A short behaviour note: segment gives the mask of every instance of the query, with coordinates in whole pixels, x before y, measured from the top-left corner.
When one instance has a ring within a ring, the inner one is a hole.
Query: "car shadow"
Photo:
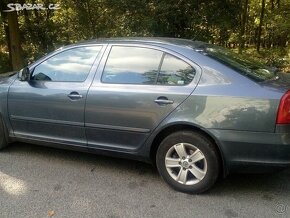
[[[79,165],[81,164],[88,168],[93,174],[96,169],[101,169],[121,171],[125,171],[137,176],[145,177],[148,180],[153,180],[153,182],[158,182],[163,183],[162,179],[159,176],[156,168],[152,165],[137,161],[117,158],[113,158],[106,156],[67,150],[45,147],[22,143],[14,143],[2,151],[12,156],[23,155],[31,158],[46,159],[44,158],[52,159],[56,159],[60,161],[71,161]],[[290,175],[290,169],[286,169],[286,170],[279,172],[267,174],[233,174],[219,180],[212,189],[204,194],[203,195],[207,196],[254,195],[259,194],[264,200],[269,201],[277,198],[277,196],[289,196],[290,192],[290,183],[288,182]]]
[[[157,169],[153,165],[135,160],[130,160],[126,159],[95,154],[77,151],[56,148],[41,146],[30,144],[17,142],[10,145],[1,152],[13,153],[18,154],[25,155],[33,157],[37,157],[40,159],[44,158],[51,159],[55,159],[63,161],[73,161],[79,164],[83,164],[89,166],[92,173],[97,167],[110,168],[116,168],[121,171],[125,170],[128,172],[136,173],[140,175],[143,174],[147,174],[151,175],[155,177],[159,176]]]

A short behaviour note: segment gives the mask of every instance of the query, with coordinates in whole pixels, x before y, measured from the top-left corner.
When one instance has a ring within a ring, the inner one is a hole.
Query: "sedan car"
[[[58,49],[9,77],[2,78],[0,82],[0,148],[4,148],[10,142],[17,141],[77,150],[134,159],[154,163],[163,179],[176,190],[191,193],[201,193],[212,187],[220,176],[223,177],[232,172],[262,172],[290,165],[290,103],[289,80],[286,75],[280,75],[268,68],[223,48],[201,42],[182,39],[164,38],[111,38],[83,42]]]

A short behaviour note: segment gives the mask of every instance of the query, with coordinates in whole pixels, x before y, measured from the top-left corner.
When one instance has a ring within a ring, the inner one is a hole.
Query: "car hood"
[[[0,83],[1,87],[3,85],[9,85],[16,79],[18,71],[12,71],[14,72],[9,72],[4,74],[0,74]]]

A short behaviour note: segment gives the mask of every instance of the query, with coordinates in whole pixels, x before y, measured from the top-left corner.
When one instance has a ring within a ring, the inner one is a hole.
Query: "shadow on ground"
[[[115,158],[93,154],[67,150],[39,146],[21,143],[13,143],[2,152],[8,153],[12,156],[14,154],[27,156],[27,158],[32,158],[36,156],[45,159],[55,159],[59,161],[72,161],[72,168],[74,163],[88,165],[92,173],[97,168],[106,168],[106,170],[112,169],[131,173],[137,177],[144,174],[148,180],[155,180],[159,177],[157,170],[154,166],[149,164],[132,160]],[[227,176],[225,179],[220,179],[214,187],[208,192],[203,195],[213,196],[250,193],[253,194],[259,194],[264,193],[263,198],[268,201],[271,201],[275,196],[272,195],[280,195],[290,196],[290,186],[289,182],[290,174],[290,169],[286,169],[280,172],[265,174],[235,174]],[[163,180],[161,178],[156,180],[162,184]]]

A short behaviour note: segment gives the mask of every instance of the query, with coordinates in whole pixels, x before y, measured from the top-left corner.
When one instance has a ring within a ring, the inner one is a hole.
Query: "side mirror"
[[[22,81],[28,81],[30,78],[30,72],[28,67],[25,67],[19,71],[19,75],[18,76],[21,82]]]

